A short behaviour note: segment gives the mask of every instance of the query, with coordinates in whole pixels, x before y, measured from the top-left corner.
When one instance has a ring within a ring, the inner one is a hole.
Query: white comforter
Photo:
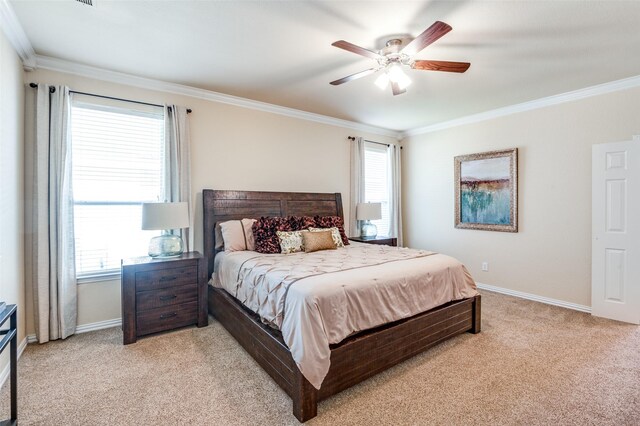
[[[330,344],[338,343],[354,333],[418,314],[450,301],[471,297],[477,294],[475,283],[465,267],[454,258],[431,252],[375,245],[353,243],[345,248],[311,253],[279,254],[267,255],[249,251],[221,253],[216,256],[213,285],[223,288],[253,311],[259,314],[263,321],[281,330],[283,338],[300,370],[313,386],[319,389],[330,367]]]

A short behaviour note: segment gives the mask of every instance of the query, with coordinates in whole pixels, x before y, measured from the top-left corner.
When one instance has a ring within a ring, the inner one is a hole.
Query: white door
[[[636,324],[640,324],[640,137],[635,136],[634,141],[594,145],[592,152],[592,315],[599,316]]]

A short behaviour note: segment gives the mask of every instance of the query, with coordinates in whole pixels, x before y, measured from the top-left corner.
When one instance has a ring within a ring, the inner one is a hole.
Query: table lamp
[[[356,219],[360,221],[366,221],[361,227],[361,237],[374,238],[377,234],[377,228],[375,224],[371,223],[371,220],[377,220],[381,219],[381,203],[359,203],[356,207]]]
[[[142,230],[163,230],[162,235],[158,236],[152,238],[149,245],[149,256],[163,258],[180,256],[184,250],[184,244],[182,238],[178,235],[171,234],[170,230],[185,228],[189,227],[188,206],[188,202],[168,202],[164,203],[143,203],[142,208]]]

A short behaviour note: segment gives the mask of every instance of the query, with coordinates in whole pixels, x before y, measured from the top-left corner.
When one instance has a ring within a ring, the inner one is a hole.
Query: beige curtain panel
[[[70,97],[68,86],[56,86],[52,92],[49,85],[40,83],[36,89],[27,86],[25,124],[25,278],[32,291],[34,304],[36,333],[38,342],[42,343],[70,336],[75,332],[77,317],[77,289],[76,285],[72,187],[71,172]]]
[[[350,176],[350,198],[349,205],[350,209],[349,218],[349,234],[356,237],[360,236],[360,228],[356,216],[356,206],[364,201],[364,161],[365,155],[364,150],[365,143],[362,137],[356,137],[350,140],[350,157],[351,161]]]
[[[388,147],[389,169],[389,174],[390,180],[389,184],[390,204],[390,235],[396,237],[398,246],[403,248],[402,217],[402,203],[401,190],[402,186],[401,177],[402,151],[400,146],[392,144]]]
[[[193,205],[191,201],[191,172],[190,149],[190,131],[187,107],[172,105],[165,105],[164,109],[165,121],[165,136],[164,193],[165,201],[172,202],[187,202],[189,214],[189,228],[181,229],[181,236],[185,243],[186,251],[193,250],[194,245],[193,220]]]

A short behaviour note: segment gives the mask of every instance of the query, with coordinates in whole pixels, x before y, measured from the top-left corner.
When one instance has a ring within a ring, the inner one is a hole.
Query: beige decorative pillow
[[[314,228],[312,227],[308,229],[311,232],[318,232],[331,231],[332,234],[332,238],[337,248],[338,247],[344,247],[344,243],[343,242],[338,228],[337,227],[325,228]]]
[[[220,223],[220,227],[225,251],[231,252],[236,251],[242,251],[246,250],[246,239],[242,224],[240,220],[233,220]]]
[[[336,249],[336,246],[332,236],[332,233],[329,229],[324,231],[320,231],[303,233],[302,235],[304,251],[309,253],[321,250],[332,250]]]
[[[301,231],[276,231],[276,235],[277,235],[280,241],[280,247],[282,253],[287,254],[299,252],[304,251],[303,240],[303,234],[308,234],[309,232],[305,230]]]
[[[246,219],[242,219],[241,223],[243,227],[244,232],[246,241],[246,250],[255,251],[255,241],[252,229],[253,224],[256,222],[256,219],[250,219],[244,218]]]
[[[232,220],[219,223],[216,228],[219,226],[225,251],[233,252],[234,251],[255,250],[255,243],[252,230],[252,226],[256,219],[243,219],[241,220]],[[216,246],[218,246],[217,236],[216,238]]]

